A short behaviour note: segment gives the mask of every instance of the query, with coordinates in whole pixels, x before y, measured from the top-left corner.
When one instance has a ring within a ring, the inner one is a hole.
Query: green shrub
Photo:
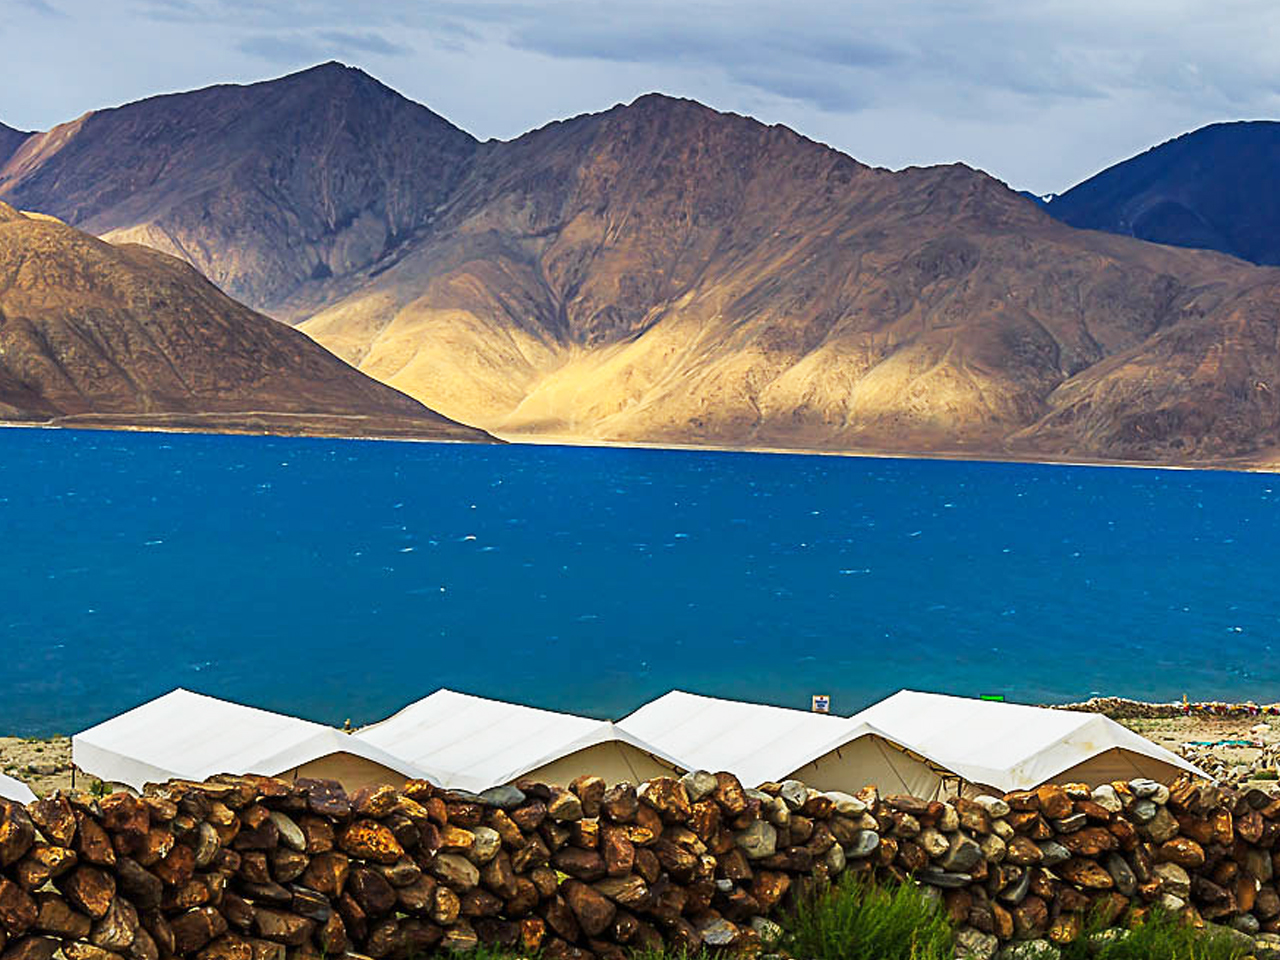
[[[951,960],[955,956],[953,930],[948,920],[915,884],[884,885],[853,875],[846,875],[836,885],[799,897],[791,909],[778,920],[790,936],[787,946],[791,954],[813,960]]]
[[[1098,923],[1089,924],[1084,935],[1077,941],[1063,948],[1061,960],[1241,960],[1248,954],[1230,934],[1213,928],[1201,930],[1185,925],[1175,915],[1153,912],[1142,921],[1120,932],[1093,953],[1087,940],[1101,934],[1107,927]]]

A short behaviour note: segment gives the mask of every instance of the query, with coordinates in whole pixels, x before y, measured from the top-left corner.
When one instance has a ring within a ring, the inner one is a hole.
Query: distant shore
[[[490,432],[496,442],[509,445],[577,447],[607,449],[630,449],[840,457],[864,459],[917,460],[987,463],[1010,463],[1051,466],[1100,467],[1154,470],[1208,471],[1268,474],[1280,473],[1280,460],[1253,460],[1245,457],[1192,463],[1170,463],[1100,458],[1001,455],[965,450],[906,451],[869,448],[841,449],[747,445],[608,440],[559,435]],[[268,430],[249,425],[206,426],[194,423],[183,424],[96,422],[86,415],[82,417],[42,421],[0,421],[0,428],[64,430],[92,430],[113,432],[267,437],[490,445],[494,441],[484,441],[378,433],[363,434],[324,430]],[[186,419],[214,418],[224,414],[183,414]],[[303,418],[330,415],[295,414],[270,414],[274,416]]]

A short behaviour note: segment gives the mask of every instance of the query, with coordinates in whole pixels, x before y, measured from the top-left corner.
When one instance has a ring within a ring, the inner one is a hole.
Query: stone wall
[[[489,943],[557,958],[623,957],[628,947],[771,949],[778,928],[766,919],[799,890],[848,871],[923,883],[957,924],[964,955],[988,957],[1009,940],[1071,940],[1091,909],[1113,918],[1158,904],[1195,922],[1218,921],[1264,942],[1280,930],[1280,895],[1272,881],[1280,856],[1280,801],[1258,790],[1240,794],[1186,779],[1169,786],[1140,780],[1096,788],[1061,787],[947,803],[903,797],[817,793],[794,781],[745,790],[732,775],[700,773],[608,788],[600,778],[580,778],[568,790],[525,782],[476,796],[445,791],[421,781],[346,794],[332,781],[232,777],[149,786],[143,796],[55,795],[26,806],[0,801],[0,957],[4,960],[50,960],[59,948],[68,960],[288,960],[352,954],[397,960]]]

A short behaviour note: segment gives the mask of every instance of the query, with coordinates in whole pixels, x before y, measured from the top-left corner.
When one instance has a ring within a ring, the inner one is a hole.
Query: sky
[[[892,167],[961,161],[987,171],[1018,189],[1057,193],[1113,163],[1203,124],[1226,120],[1280,118],[1280,4],[1269,0],[528,0],[0,0],[0,122],[23,130],[44,129],[92,110],[171,91],[272,78],[331,59],[358,67],[479,137],[508,139],[553,120],[604,109],[654,90],[787,126],[871,164]]]

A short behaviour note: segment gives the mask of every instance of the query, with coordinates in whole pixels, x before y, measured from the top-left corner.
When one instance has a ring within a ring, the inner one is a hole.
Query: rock
[[[1163,843],[1176,835],[1179,830],[1179,825],[1166,806],[1158,806],[1154,817],[1148,822],[1139,826],[1138,830],[1141,835],[1155,843]]]
[[[972,927],[963,927],[956,931],[955,940],[955,947],[957,960],[992,960],[995,956],[1000,945],[998,938],[991,934],[982,932]]]
[[[280,841],[286,846],[294,851],[305,852],[307,844],[305,836],[299,826],[289,817],[281,811],[273,810],[269,815],[271,821],[276,828]]]
[[[847,864],[847,858],[844,849],[838,844],[833,844],[824,856],[824,861],[827,867],[829,876],[834,877],[843,872]]]
[[[563,884],[561,889],[583,932],[590,937],[600,936],[611,924],[618,909],[612,901],[591,887],[577,880],[570,880]]]
[[[695,804],[712,795],[717,787],[716,775],[704,770],[688,772],[680,778],[680,782],[684,786],[689,804]]]
[[[108,873],[99,868],[85,865],[81,865],[58,880],[58,886],[61,892],[76,909],[94,919],[98,919],[105,916],[116,893],[116,884],[114,878]]]
[[[693,923],[704,945],[711,948],[726,948],[735,944],[740,939],[741,934],[737,926],[722,917],[710,914],[705,916],[694,919]]]
[[[39,799],[26,807],[26,811],[33,823],[50,843],[62,847],[67,847],[71,845],[77,827],[75,813],[66,798],[59,793],[51,797]]]
[[[1120,799],[1114,787],[1109,784],[1103,784],[1091,790],[1091,799],[1101,807],[1111,814],[1119,814],[1123,809],[1123,803]]]
[[[1260,924],[1257,918],[1251,914],[1247,913],[1233,915],[1228,922],[1229,926],[1238,931],[1249,935],[1251,938],[1259,933],[1260,929]]]
[[[943,856],[949,848],[949,841],[943,833],[931,826],[922,830],[916,839],[916,843],[922,848],[930,859],[934,859]]]
[[[1008,816],[1011,811],[1009,804],[1002,799],[988,795],[979,795],[972,801],[984,809],[992,819],[996,819]]]
[[[1157,853],[1157,858],[1162,861],[1174,863],[1185,868],[1195,868],[1205,864],[1205,850],[1195,841],[1187,837],[1178,836],[1171,839],[1162,844]]]
[[[56,939],[35,935],[31,935],[18,939],[10,944],[0,957],[0,960],[51,960],[59,949],[60,941]]]
[[[1162,785],[1155,781],[1144,778],[1139,778],[1129,781],[1129,787],[1135,797],[1142,799],[1154,797],[1159,791]]]
[[[9,880],[0,878],[0,931],[14,937],[21,936],[36,922],[39,911],[36,902],[27,891]]]
[[[513,810],[523,805],[526,801],[526,795],[514,786],[507,785],[492,787],[480,793],[480,798],[484,803],[505,811]]]
[[[845,846],[846,857],[850,859],[861,859],[869,856],[877,850],[881,842],[879,834],[875,830],[866,829],[858,832],[855,836],[853,842]],[[950,845],[948,841],[948,850]]]
[[[1272,933],[1262,933],[1254,938],[1253,952],[1256,960],[1280,960],[1280,935]]]
[[[304,886],[317,891],[332,899],[336,899],[343,893],[350,871],[350,861],[346,855],[336,851],[326,851],[313,856],[308,866],[299,879]]]
[[[429,868],[435,877],[455,890],[464,891],[474,888],[479,884],[480,876],[478,868],[466,858],[455,854],[437,854]]]
[[[1087,890],[1105,890],[1114,888],[1115,882],[1110,873],[1095,861],[1088,859],[1075,857],[1056,866],[1053,870],[1065,880]]]
[[[1071,815],[1073,811],[1073,803],[1062,786],[1052,784],[1046,784],[1036,789],[1035,793],[1039,801],[1039,809],[1043,816],[1050,819],[1061,819]]]
[[[35,895],[38,911],[34,926],[37,931],[53,934],[66,939],[85,939],[89,936],[92,924],[89,918],[75,911],[59,896],[50,892],[42,892]]]
[[[1060,960],[1061,952],[1058,947],[1043,939],[1038,939],[1005,946],[996,956],[998,960]]]
[[[659,813],[663,822],[667,824],[682,824],[687,822],[691,815],[691,803],[683,785],[679,780],[669,777],[657,777],[644,782],[637,791],[639,799]]]
[[[973,882],[973,877],[969,874],[954,872],[950,872],[934,867],[925,867],[914,874],[915,879],[921,883],[946,889],[954,889],[967,886]]]
[[[1159,881],[1159,888],[1161,892],[1175,896],[1185,900],[1190,894],[1190,878],[1185,869],[1174,862],[1158,863],[1153,869],[1154,878]]]
[[[205,906],[191,910],[172,920],[170,924],[174,940],[175,950],[178,954],[193,954],[214,938],[220,936],[227,931],[226,921],[214,908]]]
[[[754,916],[750,922],[750,926],[759,938],[761,946],[767,950],[771,950],[778,946],[784,934],[783,928],[776,923],[762,916]]]
[[[781,782],[779,795],[791,811],[799,811],[808,800],[808,786],[799,781],[792,779]]]
[[[624,907],[631,908],[638,908],[647,901],[649,894],[649,888],[642,878],[632,875],[627,877],[609,878],[598,881],[592,885],[595,891],[610,900]]]
[[[281,911],[259,907],[254,907],[254,936],[277,943],[296,947],[306,943],[315,928],[314,922],[303,917]]]
[[[1129,812],[1129,818],[1134,822],[1138,824],[1144,824],[1148,823],[1156,816],[1159,811],[1159,807],[1152,801],[1148,799],[1143,799],[1135,802]]]
[[[495,857],[501,848],[501,837],[496,830],[483,825],[472,828],[474,844],[468,857],[477,864],[486,864]]]
[[[388,864],[394,863],[404,856],[404,851],[390,829],[374,820],[362,819],[353,822],[342,832],[338,840],[339,846],[345,853],[358,858]]]
[[[838,791],[829,791],[824,795],[832,801],[836,813],[845,816],[859,816],[867,812],[867,807],[865,803],[850,794]]]
[[[1117,891],[1127,897],[1133,897],[1137,887],[1137,879],[1128,863],[1118,853],[1112,852],[1107,854],[1104,863],[1107,871],[1113,880]]]
[[[1051,867],[1063,862],[1071,857],[1072,853],[1066,846],[1051,840],[1044,840],[1035,844],[1041,855],[1040,864],[1046,867]]]
[[[550,798],[547,803],[547,815],[557,822],[569,822],[581,819],[584,815],[581,800],[576,794],[566,789],[555,787]]]
[[[967,873],[974,868],[982,857],[982,848],[961,833],[952,833],[950,845],[947,850],[946,854],[938,863],[942,869],[952,873]]]
[[[748,858],[752,860],[759,860],[773,855],[776,851],[777,829],[767,822],[756,820],[748,828],[735,834],[734,841],[738,847],[742,849]]]
[[[36,839],[35,826],[25,808],[19,803],[0,798],[0,867],[7,867],[24,857]]]

